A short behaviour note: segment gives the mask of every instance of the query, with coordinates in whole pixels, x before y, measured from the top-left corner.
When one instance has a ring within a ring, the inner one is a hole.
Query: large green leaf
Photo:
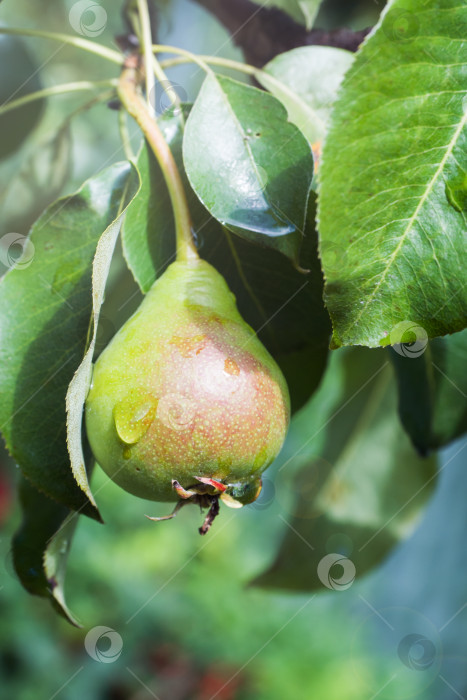
[[[429,341],[424,348],[421,344],[418,351],[410,346],[398,345],[391,353],[399,388],[399,411],[402,422],[416,448],[424,455],[430,450],[444,446],[467,431],[467,329],[459,333]]]
[[[339,586],[340,570],[331,571],[334,562],[344,567],[344,573],[360,576],[377,564],[401,538],[411,532],[420,510],[429,495],[435,482],[435,459],[422,459],[414,452],[397,419],[396,408],[397,398],[387,355],[383,350],[354,349],[333,354],[322,385],[309,406],[298,416],[299,440],[292,435],[293,452],[282,456],[282,466],[276,478],[276,492],[283,489],[282,481],[289,478],[285,470],[295,460],[305,465],[296,474],[293,488],[297,495],[292,516],[284,514],[287,530],[278,555],[271,568],[256,581],[258,585],[303,590]],[[352,562],[347,565],[344,561],[348,556]],[[327,569],[323,582],[323,569]]]
[[[65,569],[71,541],[78,518],[78,514],[72,513],[65,507],[50,499],[40,492],[27,480],[23,477],[20,482],[19,491],[20,501],[23,513],[23,520],[13,539],[13,558],[15,569],[22,584],[29,593],[48,598],[59,613],[74,625],[79,626],[67,607],[64,596],[64,587]]]
[[[0,427],[9,450],[25,474],[37,488],[69,508],[79,510],[95,518],[99,517],[87,484],[83,479],[80,487],[73,476],[67,449],[65,399],[69,383],[83,356],[92,324],[92,265],[99,238],[120,213],[131,168],[125,162],[110,167],[88,180],[76,194],[59,200],[50,206],[33,226],[28,239],[18,238],[17,244],[23,246],[24,254],[0,282],[0,383],[2,394],[0,409]]]
[[[228,78],[208,74],[203,84],[186,124],[183,148],[183,155],[186,171],[191,185],[209,212],[229,230],[247,239],[278,250],[297,263],[302,240],[306,210],[313,173],[313,159],[310,145],[296,126],[287,121],[287,112],[278,100],[265,92]]]
[[[295,21],[304,25],[308,30],[312,27],[320,6],[322,0],[252,0],[257,4],[261,5],[262,8],[276,7],[282,10],[291,16]]]
[[[182,158],[182,142],[184,119],[189,107],[176,116],[167,112],[160,118],[159,123],[180,169],[185,183],[194,224],[194,231],[202,255],[223,274],[236,297],[239,310],[245,319],[258,333],[262,341],[281,366],[289,385],[293,410],[300,408],[315,390],[325,368],[330,330],[330,322],[322,301],[322,278],[316,250],[317,244],[314,225],[315,199],[313,194],[310,200],[300,263],[309,273],[301,273],[294,268],[288,259],[275,250],[254,245],[228,232],[209,213],[198,200],[185,177]],[[125,256],[141,289],[146,292],[175,255],[173,217],[167,192],[154,157],[144,144],[137,163],[142,181],[141,190],[129,207],[123,230]],[[169,240],[164,243],[160,240],[162,236]]]
[[[395,0],[388,7],[378,28],[364,44],[346,77],[333,113],[323,153],[319,213],[320,248],[326,281],[326,299],[333,323],[335,346],[353,344],[373,346],[397,343],[398,325],[403,322],[417,324],[430,338],[461,330],[467,325],[467,287],[464,276],[467,263],[466,229],[467,115],[465,94],[467,6],[455,0],[438,0],[435,4],[423,0]]]
[[[294,49],[277,56],[260,71],[255,72],[255,78],[278,99],[283,103],[287,110],[290,121],[300,128],[311,144],[319,143],[324,137],[325,131],[337,93],[345,73],[349,68],[355,56],[350,52],[330,47],[307,46]]]

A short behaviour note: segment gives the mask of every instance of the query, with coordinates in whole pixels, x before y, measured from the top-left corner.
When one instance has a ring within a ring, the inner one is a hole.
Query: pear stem
[[[138,89],[141,79],[139,56],[131,53],[126,59],[118,84],[118,95],[127,112],[135,119],[142,131],[161,168],[168,190],[174,214],[176,237],[176,248],[177,260],[186,261],[198,259],[198,254],[192,236],[192,225],[184,187],[176,164],[170,149],[156,121],[151,115],[147,106]]]

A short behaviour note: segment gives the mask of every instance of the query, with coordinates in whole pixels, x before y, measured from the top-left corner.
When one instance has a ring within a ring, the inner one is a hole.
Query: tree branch
[[[258,67],[262,66],[278,54],[300,46],[313,45],[331,46],[355,52],[362,41],[369,32],[370,28],[355,32],[346,28],[328,31],[320,29],[307,30],[279,9],[262,7],[248,0],[196,0],[199,4],[216,16],[232,36],[234,41],[244,52],[247,62]]]

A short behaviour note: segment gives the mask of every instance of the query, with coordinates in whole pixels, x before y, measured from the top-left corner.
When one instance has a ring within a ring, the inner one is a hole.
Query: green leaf
[[[377,30],[364,44],[346,77],[333,113],[324,149],[320,177],[319,231],[321,240],[320,249],[326,281],[326,301],[333,322],[335,346],[354,344],[374,346],[398,343],[392,337],[395,327],[406,321],[421,326],[430,338],[461,330],[467,325],[467,287],[464,280],[467,261],[465,238],[467,218],[465,204],[467,161],[467,113],[465,97],[465,73],[467,65],[464,38],[467,7],[453,0],[428,3],[424,0],[395,0],[388,7]]]
[[[160,127],[170,146],[185,183],[196,236],[202,257],[208,260],[224,277],[236,297],[239,310],[247,322],[257,331],[260,338],[281,367],[289,386],[293,411],[298,410],[309,398],[318,385],[326,364],[330,331],[330,322],[322,301],[323,282],[317,254],[317,242],[314,224],[315,208],[315,194],[310,197],[304,240],[300,260],[301,267],[311,272],[303,274],[293,267],[289,260],[275,250],[254,245],[228,232],[208,212],[191,189],[184,173],[182,155],[182,140],[185,117],[190,109],[186,105],[182,114],[174,115],[167,111],[159,120]],[[141,190],[129,207],[123,228],[123,238],[125,254],[134,275],[142,290],[146,292],[172,259],[175,252],[173,216],[169,198],[156,160],[144,144],[137,163],[142,181]],[[163,256],[158,255],[162,245],[168,245]],[[165,244],[160,240],[162,236],[169,241]],[[145,250],[144,256],[138,253]]]
[[[100,311],[104,298],[106,284],[112,258],[122,222],[127,207],[137,193],[139,186],[139,180],[136,169],[132,169],[131,175],[126,181],[119,205],[118,215],[99,239],[92,264],[92,308],[93,330],[91,340],[82,361],[68,387],[66,398],[67,428],[67,444],[73,473],[78,484],[91,500],[93,500],[89,488],[86,470],[86,457],[83,451],[82,429],[84,403],[90,386],[92,373],[92,362],[96,341]]]
[[[17,99],[42,88],[39,76],[39,69],[23,42],[18,37],[1,35],[0,40],[0,104],[2,105],[13,99]],[[42,99],[23,106],[0,116],[0,132],[3,136],[0,145],[0,159],[6,158],[19,148],[37,124],[41,117],[44,108],[45,100]]]
[[[288,14],[298,23],[305,25],[306,29],[310,30],[312,27],[322,1],[323,0],[252,0],[257,4],[261,5],[262,8],[276,7],[282,10]]]
[[[287,2],[287,5],[291,7],[296,3],[298,6],[304,18],[304,23],[307,30],[310,30],[318,13],[322,0],[296,0],[291,2]]]
[[[328,120],[342,80],[354,59],[354,55],[350,52],[330,47],[309,46],[298,48],[278,55],[261,70],[255,73],[255,77],[261,85],[272,93],[287,109],[289,120],[299,128],[312,145],[323,140]]]
[[[276,249],[297,263],[302,239],[307,204],[313,173],[313,159],[310,146],[297,127],[287,121],[286,111],[279,101],[267,93],[229,78],[208,74],[203,84],[186,124],[183,148],[183,157],[188,178],[194,190],[209,212],[229,230],[246,239]]]
[[[13,540],[13,560],[15,569],[22,584],[29,593],[48,598],[59,613],[73,625],[80,626],[67,607],[64,596],[64,583],[66,563],[73,535],[79,516],[41,493],[24,477],[20,481],[19,494],[23,515],[23,521]]]
[[[98,241],[104,230],[118,217],[131,168],[126,162],[109,167],[86,182],[76,194],[61,199],[50,206],[33,226],[28,240],[20,236],[11,242],[11,250],[15,245],[23,247],[23,255],[0,282],[0,384],[2,395],[0,407],[0,427],[10,452],[30,481],[41,491],[71,509],[99,518],[88,488],[84,490],[77,485],[72,472],[67,449],[65,399],[68,385],[84,354],[91,326],[92,302],[91,280],[93,259]]]
[[[0,230],[2,234],[14,231],[27,234],[32,224],[41,215],[45,208],[59,196],[71,172],[73,147],[71,135],[70,123],[67,119],[60,128],[55,127],[53,133],[40,140],[33,152],[27,155],[23,160],[19,169],[0,195],[0,207],[3,203]],[[21,201],[21,212],[15,205],[8,211],[8,205],[15,204]],[[8,266],[1,265],[1,273],[5,272]]]
[[[341,555],[341,565],[346,569],[343,561],[347,556],[351,561],[346,570],[359,577],[379,563],[397,542],[411,532],[421,509],[431,492],[435,482],[435,460],[420,459],[414,452],[396,417],[396,393],[387,356],[384,351],[356,349],[333,354],[323,384],[309,405],[298,417],[298,427],[291,430],[292,454],[282,456],[282,467],[287,468],[293,460],[304,465],[295,476],[293,488],[297,496],[291,517],[285,514],[286,534],[278,555],[270,570],[258,578],[255,583],[262,586],[304,590],[332,588],[323,578],[324,557],[333,553]],[[284,469],[275,480],[277,489],[281,488],[280,480],[291,479]],[[330,579],[324,579],[332,584],[333,572],[328,571]]]
[[[459,333],[429,341],[426,346],[421,346],[414,356],[411,346],[400,345],[391,350],[391,354],[399,389],[399,413],[403,424],[416,448],[423,454],[446,445],[467,431],[467,329]]]

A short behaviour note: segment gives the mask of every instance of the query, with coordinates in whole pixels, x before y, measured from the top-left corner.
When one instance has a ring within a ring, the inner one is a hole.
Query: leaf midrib
[[[214,73],[211,77],[215,82],[219,89],[224,103],[230,113],[234,123],[235,123],[240,134],[244,149],[246,151],[256,176],[257,181],[260,186],[264,200],[269,204],[271,204],[264,195],[265,193],[266,187],[262,182],[256,164],[253,152],[252,152],[247,135],[243,128],[243,127],[231,105],[227,94],[222,87],[222,85]]]
[[[416,220],[420,212],[432,191],[449,158],[452,154],[453,150],[464,127],[467,123],[467,111],[460,122],[446,150],[446,152],[420,200],[413,214],[409,219],[407,224],[393,253],[390,257],[388,263],[372,293],[371,293],[362,307],[359,313],[355,318],[351,324],[354,325],[359,322],[373,300],[387,276],[389,270],[393,264],[413,227]]]

